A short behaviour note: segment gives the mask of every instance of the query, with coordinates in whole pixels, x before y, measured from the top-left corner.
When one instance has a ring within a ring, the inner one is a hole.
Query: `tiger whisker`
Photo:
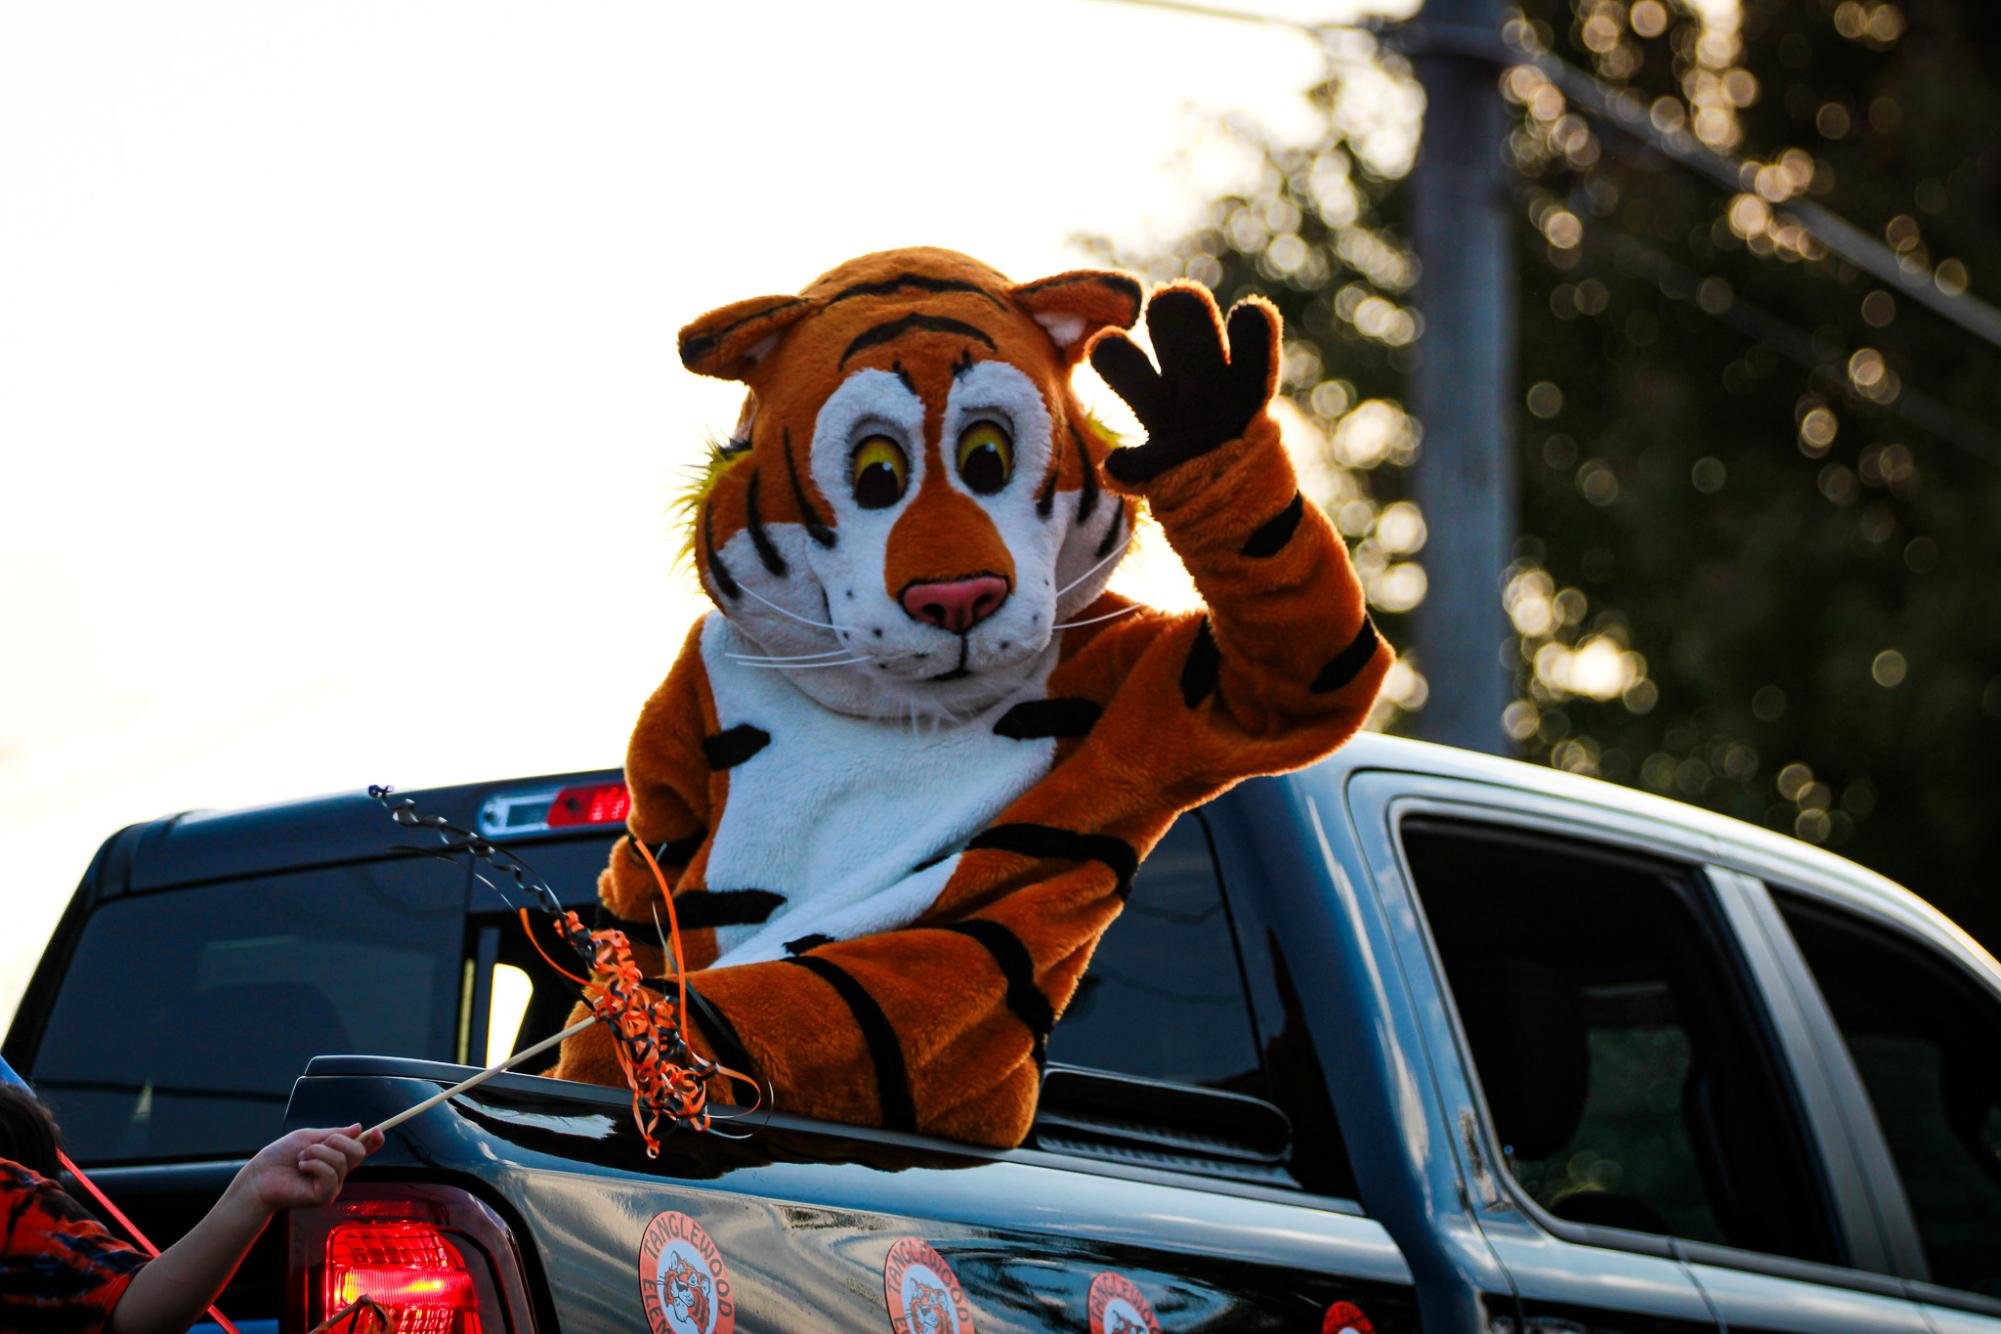
[[[848,666],[870,661],[865,655],[828,662],[787,663],[783,662],[746,662],[742,665],[747,669],[756,669],[790,671],[801,671],[829,667],[837,667]]]
[[[783,607],[758,593],[747,585],[740,585],[742,591],[781,614],[803,624],[816,628],[839,631],[842,627],[804,617]]]
[[[1109,620],[1141,610],[1145,604],[1133,603],[1114,611],[1097,616],[1054,625],[1052,631],[1078,627]]]
[[[836,657],[853,653],[851,649],[843,647],[818,652],[795,655],[768,655],[725,652],[724,657],[749,662],[791,662]]]
[[[1053,596],[1058,599],[1088,579],[1106,565],[1117,559],[1124,554],[1124,547],[1114,551],[1098,561],[1083,573],[1057,591]]]

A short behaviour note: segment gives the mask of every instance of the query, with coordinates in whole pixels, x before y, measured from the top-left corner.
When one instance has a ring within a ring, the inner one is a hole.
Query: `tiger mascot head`
[[[949,1294],[945,1288],[918,1281],[914,1285],[914,1290],[907,1308],[907,1321],[912,1334],[954,1334],[957,1327],[951,1312]]]
[[[1136,1323],[1120,1311],[1112,1311],[1110,1317],[1110,1321],[1106,1327],[1105,1334],[1150,1334],[1147,1326],[1141,1323]]]
[[[662,1274],[661,1281],[664,1302],[674,1319],[703,1334],[707,1334],[710,1327],[710,1278],[690,1265],[686,1259],[677,1257],[673,1265]]]
[[[694,561],[708,595],[756,649],[746,664],[784,671],[822,705],[857,716],[962,718],[1010,695],[1046,664],[1056,631],[1097,598],[1131,535],[1132,501],[1101,489],[1097,468],[1111,442],[1089,422],[1070,386],[1071,373],[1098,331],[1132,326],[1144,302],[1139,282],[1121,273],[1080,271],[1019,285],[971,258],[942,249],[915,248],[874,253],[838,266],[795,296],[756,297],[715,310],[680,331],[680,356],[691,371],[744,383],[749,390],[733,437],[719,449],[691,517]]]

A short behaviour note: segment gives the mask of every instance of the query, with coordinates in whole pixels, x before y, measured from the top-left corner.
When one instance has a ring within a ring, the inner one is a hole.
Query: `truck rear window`
[[[32,1077],[57,1114],[72,1153],[83,1163],[235,1156],[250,1153],[278,1135],[292,1083],[314,1055],[364,1052],[451,1060],[457,1020],[466,875],[461,867],[414,859],[290,873],[114,900],[91,915],[35,1055]]]

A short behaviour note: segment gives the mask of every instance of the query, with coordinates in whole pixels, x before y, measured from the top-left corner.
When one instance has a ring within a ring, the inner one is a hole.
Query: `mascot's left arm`
[[[1100,936],[1121,909],[1139,861],[1180,813],[1247,777],[1306,765],[1342,744],[1363,723],[1393,657],[1368,620],[1362,591],[1338,534],[1300,491],[1268,407],[1277,384],[1278,314],[1260,299],[1238,304],[1225,324],[1205,289],[1177,284],[1155,294],[1146,314],[1160,369],[1120,332],[1108,331],[1092,345],[1091,361],[1147,429],[1146,443],[1102,454],[1102,475],[1117,504],[1145,499],[1209,605],[1206,612],[1164,613],[1106,593],[1074,616],[1035,718],[1070,728],[1051,768],[966,843],[944,888],[910,926],[819,943],[792,958],[715,967],[691,975],[703,1002],[689,1028],[695,1045],[748,1064],[782,1110],[1001,1145],[1020,1143],[1032,1121],[1048,1034],[1072,996]]]

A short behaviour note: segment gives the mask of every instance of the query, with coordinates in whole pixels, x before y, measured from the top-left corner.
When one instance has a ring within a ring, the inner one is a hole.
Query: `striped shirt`
[[[148,1257],[110,1234],[94,1217],[53,1182],[10,1160],[0,1158],[0,1329],[15,1334],[86,1334],[106,1328],[113,1310]]]

